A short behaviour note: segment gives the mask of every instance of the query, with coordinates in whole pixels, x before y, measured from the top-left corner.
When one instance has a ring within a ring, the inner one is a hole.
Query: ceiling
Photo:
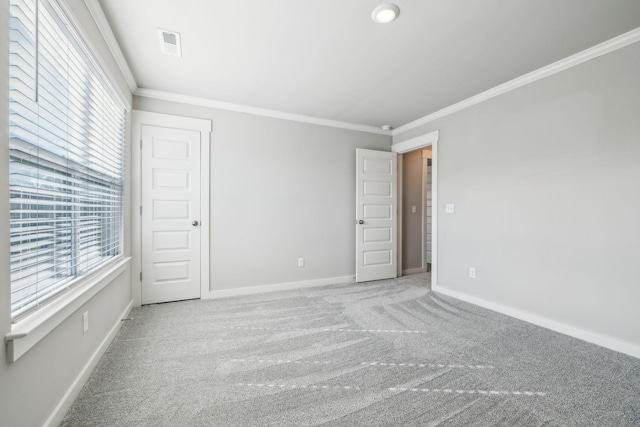
[[[324,119],[378,127],[387,124],[398,127],[510,80],[634,29],[640,27],[640,0],[395,0],[401,11],[395,22],[384,25],[373,23],[370,12],[384,1],[372,0],[99,0],[139,87]],[[166,56],[160,50],[157,27],[181,33],[183,57]]]

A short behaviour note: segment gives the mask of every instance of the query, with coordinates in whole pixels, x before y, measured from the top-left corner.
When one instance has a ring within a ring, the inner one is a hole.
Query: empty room
[[[640,0],[398,0],[388,4],[374,0],[10,0],[0,5],[2,85],[0,172],[0,333],[4,339],[0,359],[0,427],[194,426],[640,426]]]

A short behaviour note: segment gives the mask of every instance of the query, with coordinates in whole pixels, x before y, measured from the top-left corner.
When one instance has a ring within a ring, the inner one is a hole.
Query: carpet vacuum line
[[[458,389],[440,389],[418,388],[392,387],[385,390],[394,392],[398,391],[403,392],[437,393],[452,394],[475,394],[488,397],[502,396],[506,395],[528,397],[542,397],[547,396],[545,392],[498,390],[481,390]],[[241,387],[270,388],[302,389],[322,391],[325,390],[349,390],[362,391],[363,389],[357,386],[329,386],[288,384],[266,383],[237,383],[236,386]]]

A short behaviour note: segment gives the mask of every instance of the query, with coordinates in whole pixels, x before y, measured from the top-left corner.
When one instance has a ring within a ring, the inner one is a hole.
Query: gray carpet
[[[190,301],[135,308],[62,422],[62,426],[540,426],[640,426],[640,360],[565,336],[429,291],[424,274],[392,280],[360,284],[350,284],[208,301]]]

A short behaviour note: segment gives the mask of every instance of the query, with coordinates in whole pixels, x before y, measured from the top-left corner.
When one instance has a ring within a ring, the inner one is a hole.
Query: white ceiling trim
[[[86,5],[102,35],[112,54],[130,89],[133,94],[138,87],[134,76],[128,64],[116,39],[100,4],[98,0],[85,0]]]
[[[477,104],[565,70],[629,45],[640,41],[640,27],[578,53],[519,77],[481,93],[399,127],[392,131],[392,135],[395,136]]]
[[[391,136],[393,132],[372,126],[343,122],[313,117],[243,105],[224,102],[211,99],[184,95],[175,93],[143,88],[139,88],[135,90],[134,95],[148,98],[164,100],[223,110],[250,114],[305,123],[344,129],[377,134]]]

